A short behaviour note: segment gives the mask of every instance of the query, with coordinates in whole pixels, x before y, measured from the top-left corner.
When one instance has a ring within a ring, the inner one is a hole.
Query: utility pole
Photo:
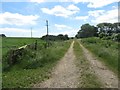
[[[47,32],[47,36],[48,34],[48,20],[46,20]]]
[[[46,41],[48,47],[49,47],[49,43],[48,38],[49,37],[48,34],[48,20],[46,20],[46,24],[47,30]]]
[[[31,28],[31,39],[32,37],[32,26]]]

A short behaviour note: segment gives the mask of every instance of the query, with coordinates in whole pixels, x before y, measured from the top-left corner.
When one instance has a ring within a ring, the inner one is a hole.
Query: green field
[[[6,38],[2,38],[2,55],[5,55],[8,51],[8,50],[20,47],[27,44],[31,44],[35,42],[37,40],[41,42],[43,41],[37,38],[18,38],[14,37],[16,38],[10,37],[4,37]]]
[[[81,41],[83,45],[87,48],[95,55],[100,59],[98,60],[100,60],[104,63],[113,71],[117,74],[118,72],[118,56],[119,56],[118,54],[119,50],[118,52],[118,47],[120,43],[110,40],[104,40],[97,38],[84,38],[86,39],[82,39]]]
[[[9,88],[26,87],[32,87],[35,83],[40,82],[44,80],[49,78],[52,67],[56,65],[57,61],[61,59],[60,58],[64,56],[65,53],[68,49],[70,45],[71,41],[60,41],[52,42],[52,45],[47,48],[42,48],[45,42],[46,41],[38,40],[38,46],[37,50],[33,50],[29,49],[24,50],[24,54],[23,56],[19,58],[17,63],[11,67],[5,69],[5,71],[3,70],[2,78],[3,82],[2,81],[3,88]],[[27,44],[33,43],[36,39],[22,38],[4,38],[3,41],[3,45],[8,46],[10,47],[14,45],[18,47],[22,45]],[[8,50],[9,52],[9,49],[6,49],[7,50],[4,53],[5,55]],[[6,62],[3,57],[3,63]],[[4,47],[3,50],[5,50],[5,49]],[[4,68],[6,65],[5,63]]]

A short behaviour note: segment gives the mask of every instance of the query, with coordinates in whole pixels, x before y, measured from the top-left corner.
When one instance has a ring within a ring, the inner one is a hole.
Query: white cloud
[[[70,29],[73,28],[66,25],[59,24],[55,24],[55,27],[60,30],[65,29]]]
[[[39,3],[45,2],[45,0],[30,0],[30,2],[34,2]]]
[[[28,0],[0,0],[2,2],[28,2]]]
[[[68,37],[74,37],[78,31],[78,29],[71,29],[71,30],[63,32],[63,34],[66,34],[70,36]]]
[[[26,29],[14,28],[0,28],[0,33],[5,32],[17,33],[15,32],[19,33],[30,33],[31,31],[31,30]],[[34,30],[33,29],[32,32],[37,32]]]
[[[4,13],[0,13],[0,24],[4,24],[15,25],[21,26],[22,25],[35,25],[36,24],[36,20],[40,17],[36,15],[23,15],[18,13],[14,13],[6,12]]]
[[[74,29],[70,29],[70,30],[58,32],[54,33],[56,32],[52,33],[49,34],[51,35],[56,35],[61,34],[65,35],[66,34],[70,37],[74,37],[78,31],[76,28],[76,30]]]
[[[119,0],[57,0],[59,1],[55,0],[47,0],[43,2],[68,2],[81,3],[88,3],[87,7],[94,8],[99,8],[105,6],[106,6],[115,2],[119,2]],[[40,0],[35,0],[38,1]]]
[[[75,11],[79,11],[80,9],[76,6],[72,4],[68,6],[67,9],[70,10]]]
[[[118,2],[118,0],[90,0],[89,5],[88,3],[88,7],[93,8],[97,8],[101,7],[106,6],[115,2]]]
[[[41,9],[43,13],[44,13],[57,16],[65,17],[66,18],[72,15],[77,13],[77,11],[78,13],[80,9],[76,6],[72,4],[73,5],[69,5],[69,6],[65,8],[59,5],[58,5],[51,9],[45,8],[43,8]]]
[[[74,18],[77,20],[82,20],[86,21],[89,17],[90,16],[78,16]]]
[[[17,37],[31,37],[31,31],[32,30],[18,28],[10,28],[6,27],[8,28],[0,28],[0,33],[4,33],[6,36]],[[38,31],[33,30],[32,32],[35,33]],[[9,33],[10,33],[10,34],[9,35]]]
[[[99,8],[105,6],[106,6],[115,2],[119,2],[119,0],[0,0],[3,2],[34,2],[38,3],[47,2],[67,2],[80,3],[88,3],[87,7],[94,8]]]
[[[110,11],[106,11],[102,10],[104,11],[101,10],[101,12],[96,11],[89,11],[92,12],[88,14],[92,16],[96,19],[90,21],[94,22],[92,23],[96,23],[109,22],[111,23],[118,22],[118,9],[114,8],[116,9],[108,10]],[[94,13],[96,12],[96,14]]]
[[[97,10],[93,11],[90,11],[88,12],[89,16],[97,17],[104,14],[105,12],[105,10]]]
[[[68,2],[82,3],[88,3],[87,7],[94,8],[99,8],[105,6],[106,6],[115,2],[119,2],[119,0],[66,0]],[[65,0],[63,0],[61,0],[63,1]]]
[[[66,34],[70,36],[70,37],[75,36],[76,32],[77,34],[78,29],[73,29],[75,28],[62,24],[55,24],[54,27],[55,25],[55,30],[58,30],[54,32],[50,32],[51,35],[56,35],[61,34],[65,35]]]
[[[31,30],[29,29],[13,28],[5,27],[7,28],[0,28],[0,33],[2,33],[9,37],[31,37]],[[35,37],[40,37],[44,35],[46,35],[45,29],[47,28],[41,28],[40,30],[38,29],[32,30],[32,36]]]

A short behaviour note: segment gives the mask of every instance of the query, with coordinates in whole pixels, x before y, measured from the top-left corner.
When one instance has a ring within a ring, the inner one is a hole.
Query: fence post
[[[35,50],[37,50],[37,39],[35,42]]]

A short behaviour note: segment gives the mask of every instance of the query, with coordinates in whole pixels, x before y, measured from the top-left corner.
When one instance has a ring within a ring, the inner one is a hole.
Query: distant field
[[[97,38],[84,38],[86,39],[82,39],[81,41],[83,45],[87,48],[103,62],[112,70],[116,73],[118,73],[118,55],[119,57],[118,53],[119,51],[118,50],[118,46],[120,43],[114,41],[108,40],[104,40]]]
[[[7,51],[13,48],[17,48],[24,45],[29,44],[31,44],[35,42],[35,40],[37,40],[41,42],[43,41],[38,38],[20,38],[8,37],[4,37],[6,38],[2,38],[2,55],[4,55],[8,52]]]

